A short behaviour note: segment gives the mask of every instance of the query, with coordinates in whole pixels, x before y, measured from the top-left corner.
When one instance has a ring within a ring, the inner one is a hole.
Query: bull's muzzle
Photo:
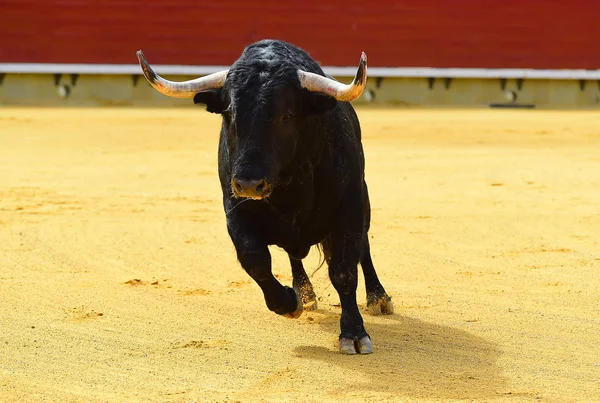
[[[246,179],[234,178],[232,181],[232,188],[233,194],[237,197],[241,197],[250,198],[255,200],[259,200],[267,197],[271,194],[272,186],[264,179]]]

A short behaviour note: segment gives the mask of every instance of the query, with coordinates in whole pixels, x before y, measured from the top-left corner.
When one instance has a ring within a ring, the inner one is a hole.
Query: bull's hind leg
[[[312,310],[317,309],[317,302],[316,295],[314,292],[313,287],[306,273],[301,259],[295,258],[289,255],[293,278],[293,287],[300,296],[301,297],[303,306],[305,310]]]
[[[364,188],[363,198],[364,202],[364,209],[365,231],[361,246],[361,253],[360,262],[365,280],[365,285],[367,297],[367,307],[371,313],[375,315],[384,314],[392,314],[394,309],[391,297],[387,294],[378,277],[373,264],[370,251],[370,247],[368,233],[370,227],[371,213],[370,204],[366,182],[363,182]]]
[[[373,264],[371,256],[368,235],[365,235],[363,241],[360,261],[365,280],[365,285],[367,297],[367,306],[372,315],[387,314],[392,314],[394,310],[393,304],[389,295],[387,294],[378,277]]]

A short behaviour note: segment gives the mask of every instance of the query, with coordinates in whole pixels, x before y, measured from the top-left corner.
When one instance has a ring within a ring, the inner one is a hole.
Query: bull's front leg
[[[339,238],[332,236],[333,250],[331,262],[329,268],[329,274],[331,281],[339,296],[342,310],[340,321],[339,349],[342,354],[368,354],[372,352],[372,344],[369,336],[364,327],[363,320],[358,307],[356,294],[358,281],[358,266],[361,234],[347,234]]]
[[[342,310],[340,321],[341,332],[339,338],[339,348],[341,353],[348,354],[368,354],[372,352],[372,345],[370,337],[364,327],[363,319],[358,308],[356,292],[358,283],[358,264],[360,259],[362,242],[364,234],[364,223],[362,215],[362,206],[359,198],[353,197],[354,193],[348,192],[348,197],[345,197],[331,234],[331,259],[329,267],[329,273],[331,281],[339,296]]]
[[[303,308],[302,301],[293,289],[282,285],[272,274],[271,257],[267,244],[261,241],[260,234],[255,234],[245,230],[246,228],[240,220],[230,220],[228,216],[228,228],[230,236],[234,244],[239,262],[244,269],[262,290],[268,309],[278,314],[291,318],[297,318],[302,314]]]
[[[317,298],[309,278],[303,266],[302,260],[293,257],[289,254],[289,258],[292,270],[293,280],[293,287],[300,296],[301,297],[304,309],[308,311],[317,309]]]

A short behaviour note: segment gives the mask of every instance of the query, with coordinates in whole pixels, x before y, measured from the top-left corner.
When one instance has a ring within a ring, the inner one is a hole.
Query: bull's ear
[[[201,92],[196,94],[193,99],[195,104],[202,104],[206,105],[206,111],[213,113],[222,114],[227,107],[224,103],[222,99],[222,88],[213,89],[206,91]]]
[[[337,100],[331,96],[320,93],[308,92],[307,90],[307,102],[304,103],[305,107],[305,112],[306,116],[321,114],[331,110],[336,106]]]

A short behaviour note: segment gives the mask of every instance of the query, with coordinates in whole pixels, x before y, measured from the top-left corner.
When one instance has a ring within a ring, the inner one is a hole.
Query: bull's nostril
[[[266,180],[262,179],[256,186],[255,189],[257,194],[262,194],[264,191],[266,187]]]
[[[233,187],[236,192],[241,193],[243,191],[243,187],[242,186],[237,180],[233,180]]]
[[[253,179],[233,179],[231,183],[232,190],[234,194],[238,197],[263,198],[269,191],[269,185],[266,179],[255,180]]]

